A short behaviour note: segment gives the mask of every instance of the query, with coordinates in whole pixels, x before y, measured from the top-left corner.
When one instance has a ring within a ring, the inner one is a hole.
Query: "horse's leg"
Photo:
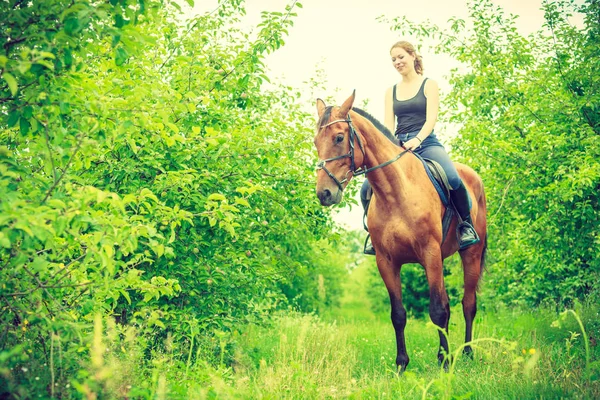
[[[440,328],[439,334],[440,344],[438,352],[438,362],[447,368],[448,364],[449,349],[447,336],[448,334],[448,326],[450,315],[450,311],[448,297],[443,278],[443,265],[441,253],[438,244],[438,249],[426,252],[429,256],[425,259],[423,263],[426,273],[430,291],[430,297],[429,312],[432,322]]]
[[[463,251],[460,254],[462,260],[464,275],[464,293],[462,301],[463,313],[465,320],[465,343],[467,343],[462,352],[472,359],[472,347],[468,344],[472,339],[473,320],[474,321],[477,309],[476,302],[476,292],[481,274],[482,262],[482,255],[486,244],[485,242],[486,238],[482,237],[482,242]]]
[[[396,363],[397,367],[401,372],[405,370],[409,362],[409,358],[406,349],[404,332],[406,324],[406,311],[402,303],[402,293],[400,275],[400,267],[395,267],[390,261],[386,260],[381,256],[377,254],[377,263],[380,274],[385,284],[389,294],[391,306],[391,319],[396,335],[397,352]]]

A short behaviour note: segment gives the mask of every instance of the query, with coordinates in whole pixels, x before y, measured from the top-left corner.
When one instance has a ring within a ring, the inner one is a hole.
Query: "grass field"
[[[196,338],[185,355],[168,344],[149,353],[140,346],[140,338],[130,329],[123,335],[116,334],[114,322],[104,327],[98,317],[91,348],[91,365],[82,363],[76,379],[62,377],[56,366],[62,362],[60,352],[35,374],[42,375],[29,382],[41,382],[36,386],[19,386],[19,392],[8,398],[123,399],[394,399],[600,399],[600,352],[597,341],[600,336],[600,322],[598,304],[591,301],[578,307],[578,312],[557,313],[548,309],[512,310],[504,308],[492,311],[487,307],[477,315],[474,336],[475,358],[471,360],[460,357],[464,326],[460,307],[453,307],[450,328],[450,347],[455,359],[446,373],[437,366],[437,331],[429,321],[410,318],[405,332],[410,363],[406,372],[399,376],[395,370],[395,343],[394,332],[388,316],[373,314],[365,292],[368,272],[374,266],[367,262],[348,275],[343,299],[339,307],[316,316],[289,311],[276,314],[267,325],[250,325],[235,333],[220,332],[208,339]],[[57,382],[49,386],[42,382]]]
[[[458,354],[448,373],[440,370],[436,362],[437,332],[429,321],[409,319],[406,331],[407,345],[411,361],[406,372],[398,377],[394,370],[395,344],[393,329],[388,317],[374,315],[371,311],[362,286],[366,265],[349,274],[345,296],[340,308],[319,317],[290,313],[278,316],[269,327],[250,327],[234,340],[237,344],[233,365],[204,375],[204,380],[187,386],[186,396],[204,398],[324,399],[329,398],[374,399],[573,399],[598,399],[600,395],[597,338],[599,332],[587,332],[587,347],[576,313],[569,313],[562,316],[548,310],[480,312],[475,329],[475,360],[460,358],[460,346],[465,331],[460,308],[453,308],[450,329],[451,352]],[[598,328],[597,312],[589,305],[580,311],[589,319],[585,325]]]

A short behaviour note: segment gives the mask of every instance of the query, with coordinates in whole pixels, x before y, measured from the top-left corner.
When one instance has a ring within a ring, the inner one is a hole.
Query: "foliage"
[[[421,39],[435,41],[435,51],[448,54],[463,64],[451,73],[452,92],[442,101],[446,108],[445,119],[462,127],[452,145],[455,156],[480,172],[485,183],[489,207],[491,265],[486,285],[491,296],[503,301],[535,305],[547,301],[557,304],[569,304],[589,293],[598,282],[600,269],[600,233],[598,224],[600,204],[600,86],[598,49],[600,45],[599,24],[600,2],[588,0],[582,6],[570,1],[543,2],[545,24],[538,32],[525,37],[518,32],[515,23],[517,16],[509,15],[490,1],[471,3],[469,20],[451,19],[449,27],[443,28],[426,24],[415,24],[400,18],[393,21],[392,29],[415,34]],[[572,15],[583,16],[583,26],[571,25]]]
[[[291,5],[283,12],[264,12],[255,34],[238,27],[244,11],[240,1],[222,1],[215,11],[184,21],[177,2],[118,0],[97,3],[83,0],[9,1],[0,3],[0,44],[5,51],[0,58],[0,303],[0,345],[13,360],[13,368],[2,373],[33,393],[51,383],[47,375],[39,382],[29,380],[21,370],[42,370],[59,348],[64,362],[52,383],[71,384],[84,394],[87,376],[78,376],[78,360],[94,354],[93,337],[94,318],[117,321],[113,330],[124,336],[134,329],[144,355],[167,348],[184,358],[191,354],[222,362],[229,348],[227,338],[240,322],[258,321],[272,310],[290,305],[313,311],[335,303],[344,262],[319,258],[320,252],[335,254],[337,243],[329,211],[320,207],[314,197],[311,164],[314,117],[298,107],[299,94],[288,87],[269,86],[263,58],[280,47],[295,14]]]
[[[355,317],[345,320],[332,313],[331,319],[292,312],[276,313],[268,326],[246,325],[239,334],[234,332],[228,340],[235,343],[234,361],[229,365],[182,360],[173,345],[152,353],[152,364],[144,365],[146,358],[135,329],[97,318],[93,334],[87,340],[94,342],[83,383],[73,390],[71,397],[162,399],[195,398],[379,398],[386,399],[527,398],[597,398],[600,393],[599,365],[586,364],[587,354],[582,332],[594,333],[598,310],[594,301],[582,303],[565,319],[554,311],[543,307],[525,311],[505,308],[493,313],[481,313],[476,326],[475,359],[466,361],[461,355],[463,323],[453,323],[450,328],[451,350],[455,356],[450,373],[443,372],[436,363],[437,332],[433,324],[417,320],[409,321],[406,332],[411,364],[402,376],[396,376],[394,370],[395,339],[389,318],[376,318],[365,303],[364,269],[371,267],[364,262],[346,280],[344,302],[337,312]],[[597,360],[599,348],[589,335],[589,359]],[[19,354],[0,353],[0,359],[8,359],[11,365],[18,365]],[[35,383],[30,371],[20,371]],[[561,327],[553,327],[553,320],[558,320]],[[55,366],[61,361],[55,351]],[[455,308],[451,312],[457,316],[461,312]],[[56,369],[56,380],[60,379],[60,370]]]

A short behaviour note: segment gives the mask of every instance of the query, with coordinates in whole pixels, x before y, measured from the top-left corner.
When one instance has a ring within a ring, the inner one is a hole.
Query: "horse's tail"
[[[481,270],[481,274],[483,274],[483,273],[486,268],[486,262],[487,244],[488,237],[487,232],[484,239],[483,249],[482,250],[480,266]]]
[[[487,218],[486,216],[485,229],[485,235],[483,238],[483,247],[481,252],[479,281],[480,283],[484,272],[486,268],[486,258],[488,242],[487,223]],[[487,212],[487,203],[485,193],[483,186],[483,183],[480,179],[481,187],[481,196],[478,202],[482,203],[484,212]]]
[[[483,239],[483,246],[481,254],[480,265],[480,271],[479,278],[477,284],[477,290],[479,290],[480,284],[482,280],[484,271],[485,271],[486,267],[486,263],[487,243],[488,236],[487,233]]]

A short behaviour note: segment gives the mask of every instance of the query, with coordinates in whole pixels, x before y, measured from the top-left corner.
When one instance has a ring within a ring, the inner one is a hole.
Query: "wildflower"
[[[529,348],[529,354],[531,355],[535,354],[536,351],[535,348],[531,348],[530,350]]]
[[[527,353],[526,349],[522,349],[522,353],[523,355],[527,354]]]
[[[29,370],[25,367],[23,367],[20,369],[24,372],[27,372]]]

